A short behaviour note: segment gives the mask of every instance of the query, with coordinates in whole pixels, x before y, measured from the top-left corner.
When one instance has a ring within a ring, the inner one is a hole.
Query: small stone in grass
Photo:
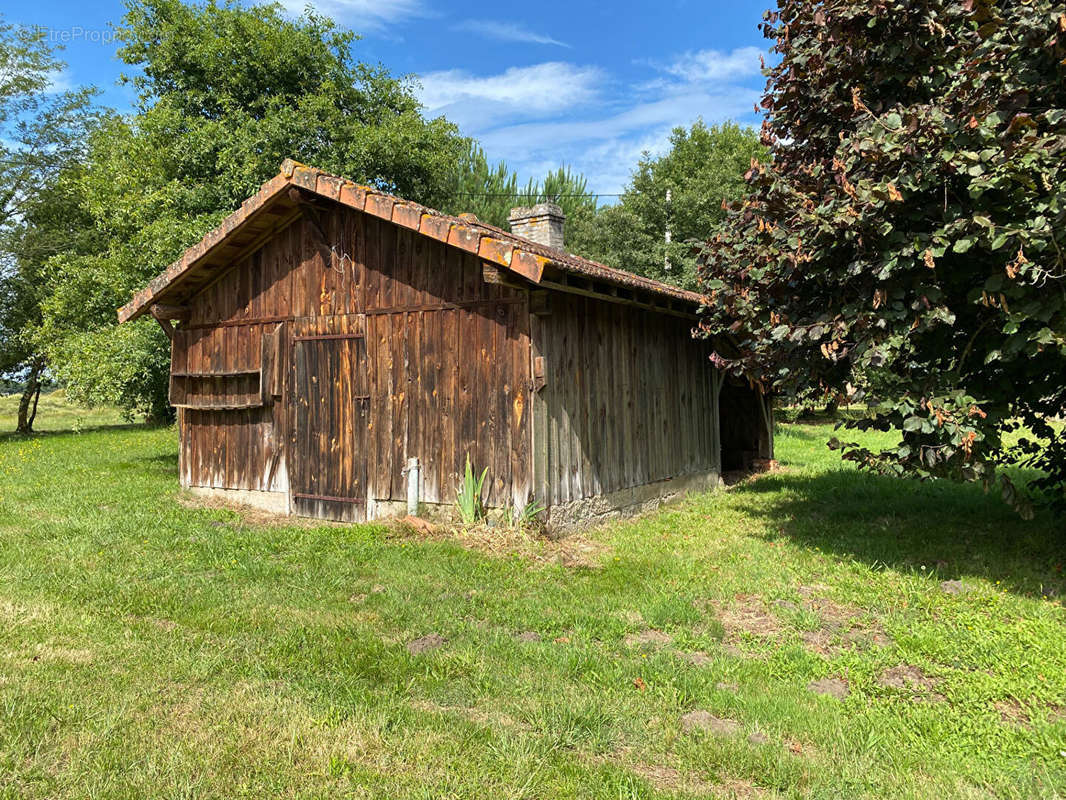
[[[417,655],[427,651],[437,649],[447,642],[444,636],[434,633],[413,640],[407,644],[408,651],[413,655]]]
[[[739,685],[734,682],[718,682],[715,686],[716,690],[734,693],[739,691]]]
[[[947,580],[940,583],[941,590],[947,594],[954,595],[961,595],[969,592],[971,588],[960,580]]]
[[[829,696],[839,699],[845,698],[849,692],[848,685],[845,680],[837,678],[825,678],[813,681],[808,684],[808,690],[816,694]]]
[[[516,636],[517,641],[525,643],[541,642],[541,635],[534,631],[525,631]]]
[[[732,736],[741,732],[742,726],[734,720],[719,718],[703,710],[696,710],[684,714],[680,719],[683,731],[687,733],[697,730],[704,730],[720,736]]]
[[[748,742],[754,745],[761,745],[769,743],[769,738],[762,732],[757,731],[752,733],[748,737]]]

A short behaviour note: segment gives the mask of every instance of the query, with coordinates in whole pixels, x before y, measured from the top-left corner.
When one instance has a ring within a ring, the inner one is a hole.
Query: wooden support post
[[[175,335],[175,330],[171,322],[164,318],[154,317],[169,339],[173,342]]]
[[[553,389],[547,385],[545,344],[547,329],[547,320],[543,319],[547,306],[547,292],[536,290],[531,292],[530,337],[531,377],[530,396],[531,420],[531,447],[533,482],[533,499],[548,511],[551,504],[549,428],[548,419],[548,394]],[[544,296],[538,301],[539,294]]]
[[[764,425],[766,448],[760,447],[759,457],[771,460],[774,458],[774,444],[773,417],[770,397],[763,394],[762,390],[757,390],[758,394],[758,400]]]
[[[713,460],[720,479],[723,467],[721,427],[722,423],[720,403],[721,391],[726,374],[718,368],[713,368],[712,379],[712,432]]]
[[[158,319],[165,319],[186,322],[190,319],[191,313],[191,309],[185,306],[162,304],[153,304],[150,309],[152,316]]]
[[[150,307],[149,312],[153,318],[155,318],[168,337],[172,341],[174,340],[175,330],[171,320],[188,321],[191,313],[188,307],[160,304],[155,304]]]

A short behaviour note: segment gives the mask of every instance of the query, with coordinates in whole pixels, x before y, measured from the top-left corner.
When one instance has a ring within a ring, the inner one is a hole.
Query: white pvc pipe
[[[420,470],[418,457],[408,459],[406,471],[407,473],[407,514],[410,516],[417,516],[419,504],[419,477]]]

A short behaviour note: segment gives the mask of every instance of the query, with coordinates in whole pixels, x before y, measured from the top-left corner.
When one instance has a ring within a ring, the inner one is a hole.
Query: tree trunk
[[[28,434],[32,432],[37,410],[41,389],[40,377],[44,369],[44,361],[35,361],[32,366],[19,405],[18,413],[17,434]]]

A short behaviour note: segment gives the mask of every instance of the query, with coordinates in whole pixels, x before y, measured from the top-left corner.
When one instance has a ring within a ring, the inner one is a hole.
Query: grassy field
[[[194,507],[177,492],[175,431],[131,426],[97,415],[77,418],[82,431],[0,438],[0,798],[378,797],[383,798],[634,798],[710,796],[752,798],[1050,798],[1066,796],[1066,630],[1063,525],[1045,516],[1027,524],[974,487],[893,482],[845,470],[825,447],[829,426],[782,426],[777,449],[785,470],[555,544],[510,534],[426,537],[384,526],[279,524],[226,510]],[[58,427],[55,413],[42,411],[41,427]],[[2,404],[0,430],[14,425]]]
[[[122,425],[125,421],[119,411],[109,408],[89,410],[67,402],[62,391],[41,395],[34,424],[35,431],[43,432],[56,431],[78,432],[89,428],[110,425]],[[20,394],[0,395],[0,435],[16,430],[18,409],[20,398]]]

